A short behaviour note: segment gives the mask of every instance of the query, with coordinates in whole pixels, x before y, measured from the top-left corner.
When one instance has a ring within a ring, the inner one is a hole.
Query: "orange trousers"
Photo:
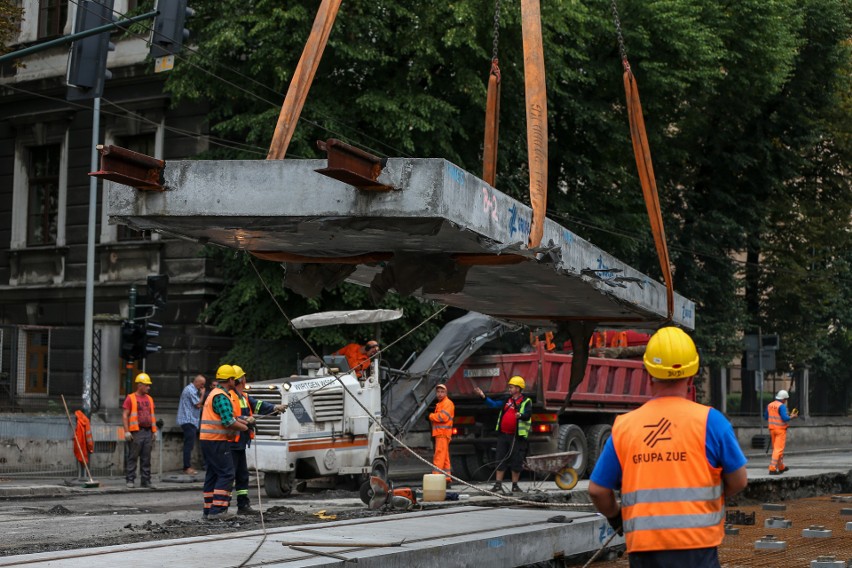
[[[451,466],[449,452],[450,437],[434,437],[434,445],[435,445],[433,462],[436,467],[440,468],[449,473],[451,472]],[[433,470],[433,474],[440,474],[441,472]],[[447,477],[447,482],[451,482],[451,478]]]
[[[770,429],[772,448],[772,456],[768,471],[784,471],[783,455],[786,443],[786,429]]]

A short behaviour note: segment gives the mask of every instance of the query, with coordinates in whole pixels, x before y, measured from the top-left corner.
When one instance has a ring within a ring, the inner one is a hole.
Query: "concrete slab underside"
[[[323,160],[243,161],[176,161],[165,164],[165,192],[145,192],[110,183],[108,210],[109,219],[142,230],[157,230],[195,240],[261,253],[281,252],[312,258],[332,259],[373,254],[385,255],[383,261],[359,265],[347,280],[369,286],[377,276],[406,276],[421,284],[414,293],[449,305],[535,325],[567,320],[585,320],[611,323],[660,322],[667,316],[665,287],[548,219],[545,224],[542,246],[536,250],[526,249],[532,209],[442,159],[390,159],[379,180],[398,189],[388,192],[362,191],[313,171],[326,165]],[[694,303],[676,294],[673,322],[694,329]],[[512,254],[526,259],[516,265],[485,265],[475,257],[460,260],[458,256]]]
[[[509,568],[597,550],[606,536],[606,521],[600,515],[552,510],[462,507],[354,520],[270,529],[265,540],[261,531],[237,532],[222,523],[222,535],[132,544],[128,545],[7,557],[0,559],[0,567],[28,563],[41,563],[57,568],[84,566],[88,568],[108,568],[131,565],[159,566],[176,565],[186,568],[219,568],[240,566],[263,541],[248,566],[341,566],[339,559],[293,550],[286,543],[327,542],[342,542],[386,544],[406,540],[402,546],[375,548],[355,547],[313,547],[314,550],[341,555],[369,568],[412,567],[484,566]],[[572,521],[559,523],[547,520],[561,514]],[[617,536],[613,545],[623,541]]]

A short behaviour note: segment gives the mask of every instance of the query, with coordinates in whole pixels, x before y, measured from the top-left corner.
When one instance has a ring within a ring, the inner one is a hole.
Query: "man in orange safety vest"
[[[687,399],[692,378],[699,370],[699,357],[692,338],[676,327],[666,327],[657,331],[648,343],[644,357],[644,365],[651,377],[652,398],[637,409],[616,417],[611,437],[606,443],[592,473],[588,490],[592,502],[614,530],[625,537],[631,568],[719,567],[718,546],[724,537],[725,499],[743,490],[747,486],[746,462],[731,425],[719,411]],[[620,506],[615,496],[614,490],[622,492]]]
[[[429,414],[428,418],[432,426],[432,436],[434,440],[434,450],[433,465],[447,473],[451,473],[451,465],[449,453],[449,444],[452,437],[454,413],[454,403],[448,398],[446,385],[439,383],[436,387],[436,404],[435,411]],[[451,477],[446,477],[447,487],[451,485]],[[433,474],[441,474],[441,471],[433,470]]]

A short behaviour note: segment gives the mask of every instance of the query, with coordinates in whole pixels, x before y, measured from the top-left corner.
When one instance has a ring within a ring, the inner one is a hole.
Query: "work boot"
[[[787,472],[790,468],[786,466],[784,466],[783,469],[780,470],[779,473],[783,473]]]
[[[150,490],[156,489],[156,487],[150,483],[142,483],[140,486],[141,488],[146,489],[152,489]]]
[[[251,516],[260,515],[260,512],[258,510],[254,509],[249,505],[245,505],[247,506],[239,507],[237,511],[237,515],[244,516]]]
[[[135,486],[134,482],[127,482],[126,485],[127,488],[130,489],[134,488]]]
[[[779,475],[783,472],[775,470],[770,470],[769,473],[769,475]]]
[[[519,486],[517,483],[513,483],[512,486],[511,491],[514,493],[520,493],[524,491],[519,487]]]
[[[212,513],[207,515],[205,520],[212,521],[223,521],[233,519],[235,515],[229,512],[222,512],[220,513]]]
[[[501,482],[496,482],[492,488],[491,487],[491,492],[496,493],[503,495],[507,494]]]

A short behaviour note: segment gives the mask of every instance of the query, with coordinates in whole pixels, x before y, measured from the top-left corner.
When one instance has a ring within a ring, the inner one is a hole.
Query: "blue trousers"
[[[207,466],[203,490],[204,502],[204,515],[226,512],[230,504],[232,487],[235,477],[235,470],[230,448],[231,443],[226,441],[219,441],[201,440],[200,443],[203,455]]]
[[[629,568],[718,568],[720,564],[717,547],[697,549],[639,552],[628,553]]]
[[[247,466],[246,449],[244,445],[240,450],[232,447],[231,451],[235,468],[235,491],[237,498],[237,502],[238,508],[242,508],[250,506],[249,489],[249,471]]]
[[[192,423],[180,424],[183,431],[183,469],[185,470],[191,468],[191,457],[194,447],[196,439],[198,436],[198,428]]]

